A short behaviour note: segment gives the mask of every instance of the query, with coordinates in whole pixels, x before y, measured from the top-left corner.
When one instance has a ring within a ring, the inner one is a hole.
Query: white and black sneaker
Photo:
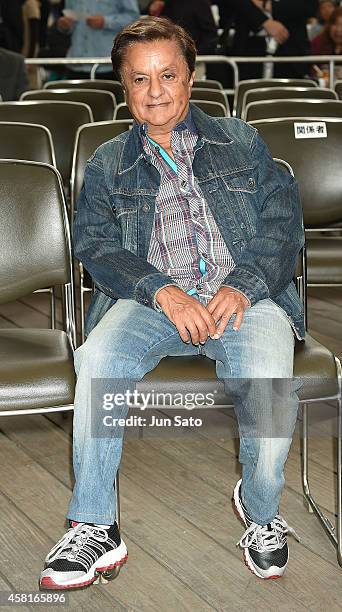
[[[121,539],[117,524],[111,525],[100,525],[69,521],[70,527],[66,533],[51,550],[45,560],[45,568],[41,574],[39,584],[41,589],[66,589],[83,587],[97,581],[100,574],[107,572],[125,563],[128,557],[126,545]]]
[[[242,537],[236,545],[243,547],[245,564],[251,572],[260,578],[265,579],[275,579],[279,578],[283,575],[288,563],[289,555],[286,535],[289,533],[299,539],[294,530],[288,526],[285,520],[279,514],[274,518],[272,522],[266,525],[260,525],[252,521],[242,501],[240,491],[242,481],[240,480],[235,487],[232,500],[235,513],[245,526],[246,530]]]

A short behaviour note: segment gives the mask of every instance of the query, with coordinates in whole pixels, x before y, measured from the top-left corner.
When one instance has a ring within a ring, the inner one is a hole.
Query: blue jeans
[[[230,320],[220,340],[208,339],[203,348],[206,355],[216,361],[216,373],[234,397],[234,406],[240,433],[240,461],[242,465],[242,499],[252,519],[259,524],[268,524],[277,514],[284,481],[283,469],[288,453],[297,416],[298,400],[295,390],[297,384],[292,380],[293,370],[294,336],[289,322],[283,310],[270,300],[265,298],[246,311],[240,330],[234,331]],[[140,380],[166,356],[197,355],[200,347],[182,342],[175,327],[164,314],[131,300],[118,300],[90,333],[85,343],[75,351],[75,367],[78,378],[76,387],[74,417],[73,461],[75,484],[67,515],[72,520],[112,525],[115,519],[115,494],[113,483],[121,460],[123,427],[104,437],[93,437],[91,422],[94,418],[91,399],[92,379],[109,379],[113,382],[127,380]],[[279,429],[275,435],[269,434],[269,424],[277,421]],[[128,410],[126,405],[116,409],[118,416],[125,417]]]

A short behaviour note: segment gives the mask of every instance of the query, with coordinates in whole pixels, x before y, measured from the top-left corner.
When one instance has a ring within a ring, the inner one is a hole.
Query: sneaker
[[[111,525],[100,525],[69,521],[70,527],[66,533],[51,550],[45,560],[45,568],[41,574],[39,584],[42,589],[65,589],[82,587],[95,582],[100,574],[121,565],[126,561],[128,556],[126,546],[121,539],[117,524]]]
[[[240,480],[235,487],[232,500],[233,506],[235,513],[245,526],[246,530],[242,537],[236,545],[244,549],[244,559],[246,565],[250,571],[260,578],[265,579],[275,579],[279,578],[283,575],[288,563],[289,555],[286,534],[290,533],[300,541],[294,530],[288,526],[285,520],[278,514],[272,522],[266,525],[260,525],[254,522],[249,515],[242,501],[240,490],[242,481]]]

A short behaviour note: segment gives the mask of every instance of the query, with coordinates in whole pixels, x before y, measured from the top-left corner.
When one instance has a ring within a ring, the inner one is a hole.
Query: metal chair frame
[[[291,87],[295,86],[306,87],[318,87],[317,83],[311,79],[297,79],[285,78],[281,79],[275,78],[273,79],[252,79],[239,81],[234,93],[233,112],[233,116],[240,117],[241,111],[240,104],[242,103],[241,94],[241,90],[244,91],[246,87],[249,89],[272,87]]]
[[[312,99],[333,99],[338,100],[338,97],[335,91],[331,89],[318,87],[314,88],[302,87],[265,87],[263,88],[249,89],[244,93],[243,97],[241,113],[241,118],[244,117],[247,104],[253,102],[271,99],[271,100],[282,99],[301,99],[306,100],[312,97]],[[260,93],[260,99],[258,100],[247,101],[253,91]],[[277,92],[280,90],[289,95],[286,95],[277,97],[273,92]],[[307,97],[301,94],[309,91],[310,95]]]
[[[329,99],[318,99],[310,98],[306,99],[302,98],[290,98],[292,99],[265,100],[246,104],[244,119],[247,122],[259,120],[259,118],[252,119],[248,118],[248,114],[251,109],[266,108],[268,109],[269,113],[264,119],[273,118],[286,118],[284,117],[292,118],[300,113],[296,109],[296,115],[285,115],[283,110],[281,115],[277,108],[281,104],[301,103],[303,106],[302,116],[306,114],[308,118],[312,118],[308,114],[308,107],[311,106],[315,111],[315,117],[321,113],[322,116],[329,116],[329,112],[327,108],[336,108],[336,114],[330,114],[337,118],[342,117],[342,101]],[[272,114],[272,109],[276,109],[276,115]],[[314,104],[317,107],[314,109]],[[325,103],[326,108],[323,107]]]

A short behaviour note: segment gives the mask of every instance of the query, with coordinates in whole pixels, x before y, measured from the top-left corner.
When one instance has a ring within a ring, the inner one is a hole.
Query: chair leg
[[[340,566],[342,566],[342,391],[341,386],[342,382],[341,378],[342,374],[340,361],[335,358],[337,367],[339,384],[339,397],[337,401],[338,405],[338,422],[337,445],[337,555]]]
[[[51,327],[51,329],[56,329],[56,298],[55,287],[51,287],[50,292],[50,298],[51,296],[50,305]]]
[[[342,410],[341,393],[337,401],[338,415],[337,450],[337,523],[336,528],[331,522],[323,513],[317,504],[311,493],[310,489],[308,473],[308,404],[303,405],[302,443],[302,452],[301,456],[302,466],[302,479],[304,498],[308,506],[309,512],[315,513],[323,527],[325,531],[336,548],[338,562],[341,567],[342,565],[342,470]],[[341,384],[341,380],[339,376],[339,384]]]
[[[306,506],[309,513],[313,513],[314,511],[309,501],[310,495],[310,491],[308,477],[308,405],[304,403],[302,410],[302,425],[301,448],[301,455],[302,481],[304,496],[304,501]]]

